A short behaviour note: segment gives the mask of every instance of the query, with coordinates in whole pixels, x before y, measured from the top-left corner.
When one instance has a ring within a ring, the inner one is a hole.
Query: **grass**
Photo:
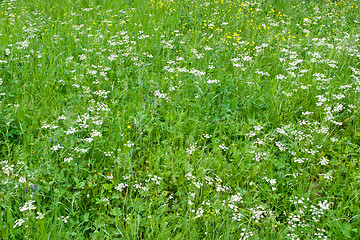
[[[6,0],[0,2],[0,166],[0,236],[4,239],[317,239],[360,239],[359,111],[360,101],[359,0],[339,1],[204,1],[200,0],[70,1]]]

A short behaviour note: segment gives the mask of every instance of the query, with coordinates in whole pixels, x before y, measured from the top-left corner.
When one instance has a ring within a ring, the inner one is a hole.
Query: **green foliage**
[[[299,239],[356,239],[360,238],[359,111],[360,74],[359,59],[359,1],[261,1],[257,2],[235,1],[170,0],[124,1],[69,1],[8,0],[0,2],[0,223],[1,239]]]

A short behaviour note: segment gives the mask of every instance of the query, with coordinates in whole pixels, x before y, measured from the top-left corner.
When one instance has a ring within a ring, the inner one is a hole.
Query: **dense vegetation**
[[[301,1],[265,0],[256,1],[150,0],[124,1],[88,0],[48,0],[2,0],[0,6],[0,234],[2,239],[360,239],[360,146],[360,13],[358,0],[340,1],[318,0]]]

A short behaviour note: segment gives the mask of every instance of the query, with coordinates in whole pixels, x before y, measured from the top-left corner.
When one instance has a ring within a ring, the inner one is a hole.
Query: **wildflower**
[[[220,147],[219,148],[223,150],[225,150],[230,149],[223,144],[218,146]]]
[[[52,150],[56,151],[64,147],[60,146],[60,144],[56,144],[58,145],[53,145],[55,146],[51,147],[51,151]]]
[[[64,158],[64,162],[69,162],[73,160],[73,158],[71,157],[67,158]]]
[[[127,141],[126,145],[125,143],[124,145],[128,147],[130,147],[134,146],[134,143],[130,142],[132,141]]]
[[[37,212],[38,217],[37,215],[36,219],[43,219],[44,218],[44,214],[40,213],[42,212]]]
[[[322,160],[318,163],[324,166],[328,164],[329,162],[329,160],[327,158],[323,157],[319,160]]]
[[[191,145],[190,146],[190,147],[186,149],[186,152],[191,155],[196,149],[196,143]]]
[[[15,221],[15,226],[14,224],[13,228],[19,227],[26,221],[22,219],[19,219]]]
[[[69,216],[66,217],[62,216],[61,215],[61,220],[65,223],[69,222],[68,221]],[[60,220],[60,218],[58,218],[56,219]]]
[[[281,151],[285,151],[286,149],[285,145],[280,142],[277,142],[275,143],[276,145],[280,150]]]
[[[114,152],[104,152],[104,155],[107,156],[112,156],[112,153]]]
[[[208,134],[203,134],[203,137],[206,138],[211,138],[213,136]]]
[[[121,184],[117,184],[119,185],[114,188],[119,191],[120,191],[120,192],[128,186],[126,183],[119,183]]]
[[[36,207],[32,205],[35,201],[33,200],[29,200],[31,201],[26,202],[24,206],[19,208],[20,211],[23,212],[29,210],[37,209],[36,208]]]
[[[255,126],[254,127],[255,131],[261,131],[263,128],[263,126],[259,125]]]
[[[203,215],[204,211],[202,207],[201,207],[197,210],[195,218],[199,218]]]

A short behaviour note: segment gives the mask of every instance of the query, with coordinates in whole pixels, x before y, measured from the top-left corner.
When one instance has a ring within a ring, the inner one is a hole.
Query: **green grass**
[[[323,239],[360,239],[360,155],[360,61],[359,0],[337,1],[204,1],[200,0],[74,1],[5,0],[0,3],[0,233],[2,239]]]

